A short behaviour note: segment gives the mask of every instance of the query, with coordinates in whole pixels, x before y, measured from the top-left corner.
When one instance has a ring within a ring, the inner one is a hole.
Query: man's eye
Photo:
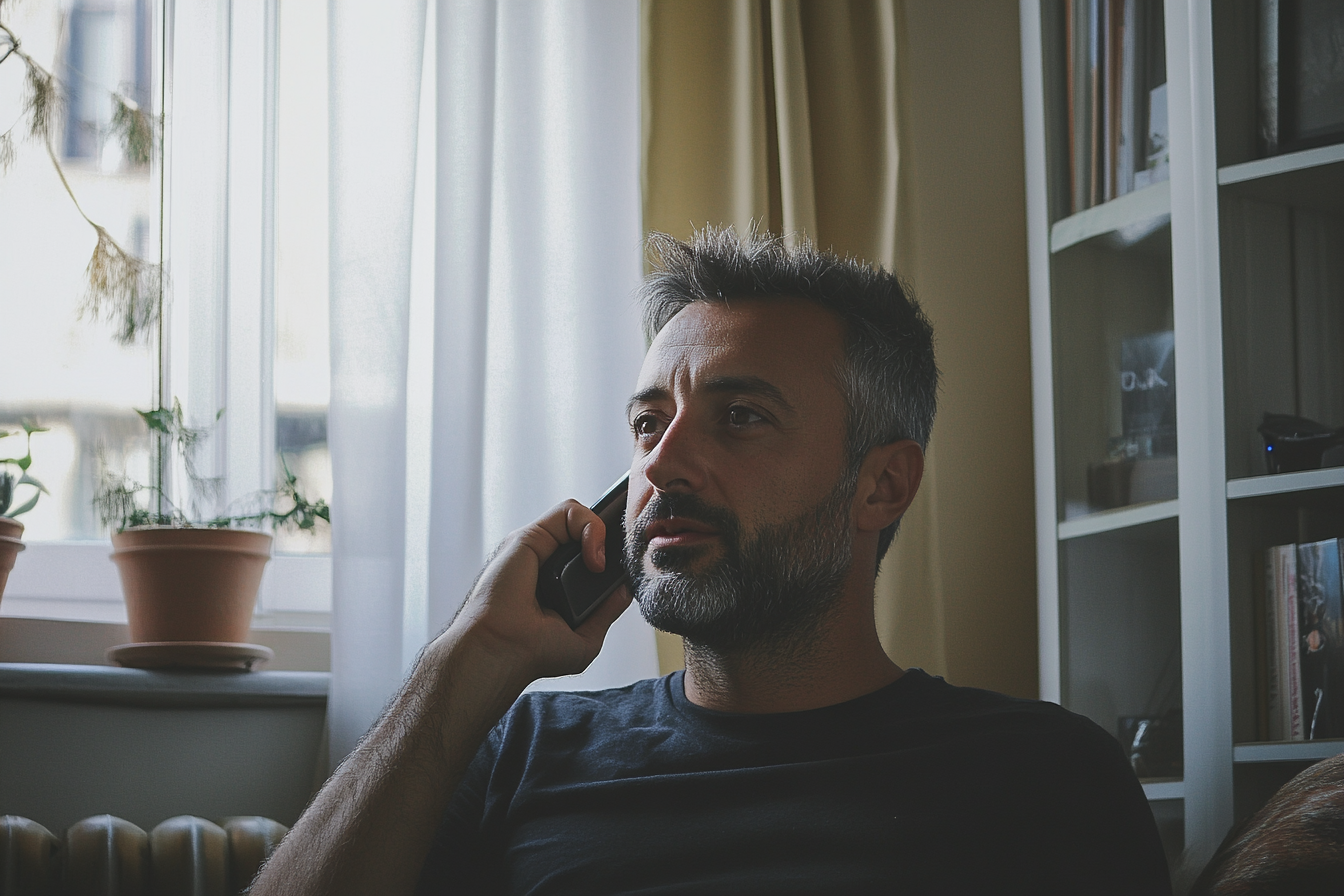
[[[761,415],[745,407],[739,406],[733,406],[728,409],[727,418],[728,423],[732,426],[748,426],[765,420]]]
[[[631,425],[633,433],[638,437],[654,435],[659,431],[659,422],[654,414],[644,413],[635,418]]]

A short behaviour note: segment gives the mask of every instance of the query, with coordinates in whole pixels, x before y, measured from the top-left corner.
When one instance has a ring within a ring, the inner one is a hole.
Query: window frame
[[[202,466],[224,479],[226,501],[273,486],[275,473],[274,335],[276,101],[279,0],[254,3],[225,0],[161,1],[155,5],[155,30],[164,36],[153,64],[164,110],[163,161],[164,257],[167,274],[163,346],[159,346],[159,391],[169,402],[174,396],[196,420],[226,408],[201,456]],[[125,607],[108,541],[28,542],[8,580],[0,615],[125,623]],[[264,574],[253,626],[330,629],[331,555],[274,555]]]

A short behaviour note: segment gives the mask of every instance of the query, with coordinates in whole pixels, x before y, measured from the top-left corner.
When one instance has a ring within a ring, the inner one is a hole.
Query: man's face
[[[850,566],[853,532],[850,520],[853,486],[846,474],[844,447],[845,404],[834,378],[843,350],[841,323],[833,314],[805,300],[742,300],[723,303],[693,303],[674,317],[658,335],[647,354],[629,413],[635,444],[627,509],[627,560],[642,611],[652,624],[707,646],[728,648],[782,638],[809,628],[837,599]]]

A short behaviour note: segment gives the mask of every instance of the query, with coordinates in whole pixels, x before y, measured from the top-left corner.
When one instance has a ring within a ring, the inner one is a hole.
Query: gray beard
[[[634,594],[645,619],[655,628],[683,636],[688,643],[718,652],[788,645],[814,631],[839,599],[854,556],[848,516],[856,484],[846,475],[834,491],[813,508],[792,519],[763,527],[744,542],[737,516],[691,495],[669,494],[654,497],[627,536],[625,554]],[[694,573],[695,564],[711,547],[655,549],[651,558],[657,573],[646,573],[643,562],[649,543],[643,532],[650,522],[670,515],[683,516],[713,525],[719,536],[724,555],[710,567]]]

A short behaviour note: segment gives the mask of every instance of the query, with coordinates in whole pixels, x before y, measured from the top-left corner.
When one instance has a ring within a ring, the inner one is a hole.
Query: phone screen
[[[573,542],[563,545],[543,563],[539,572],[537,598],[540,604],[559,613],[572,628],[577,627],[627,578],[624,563],[624,521],[628,480],[627,474],[608,490],[592,507],[606,526],[605,552],[607,565],[601,573],[595,573],[588,569],[581,556],[579,542]]]

